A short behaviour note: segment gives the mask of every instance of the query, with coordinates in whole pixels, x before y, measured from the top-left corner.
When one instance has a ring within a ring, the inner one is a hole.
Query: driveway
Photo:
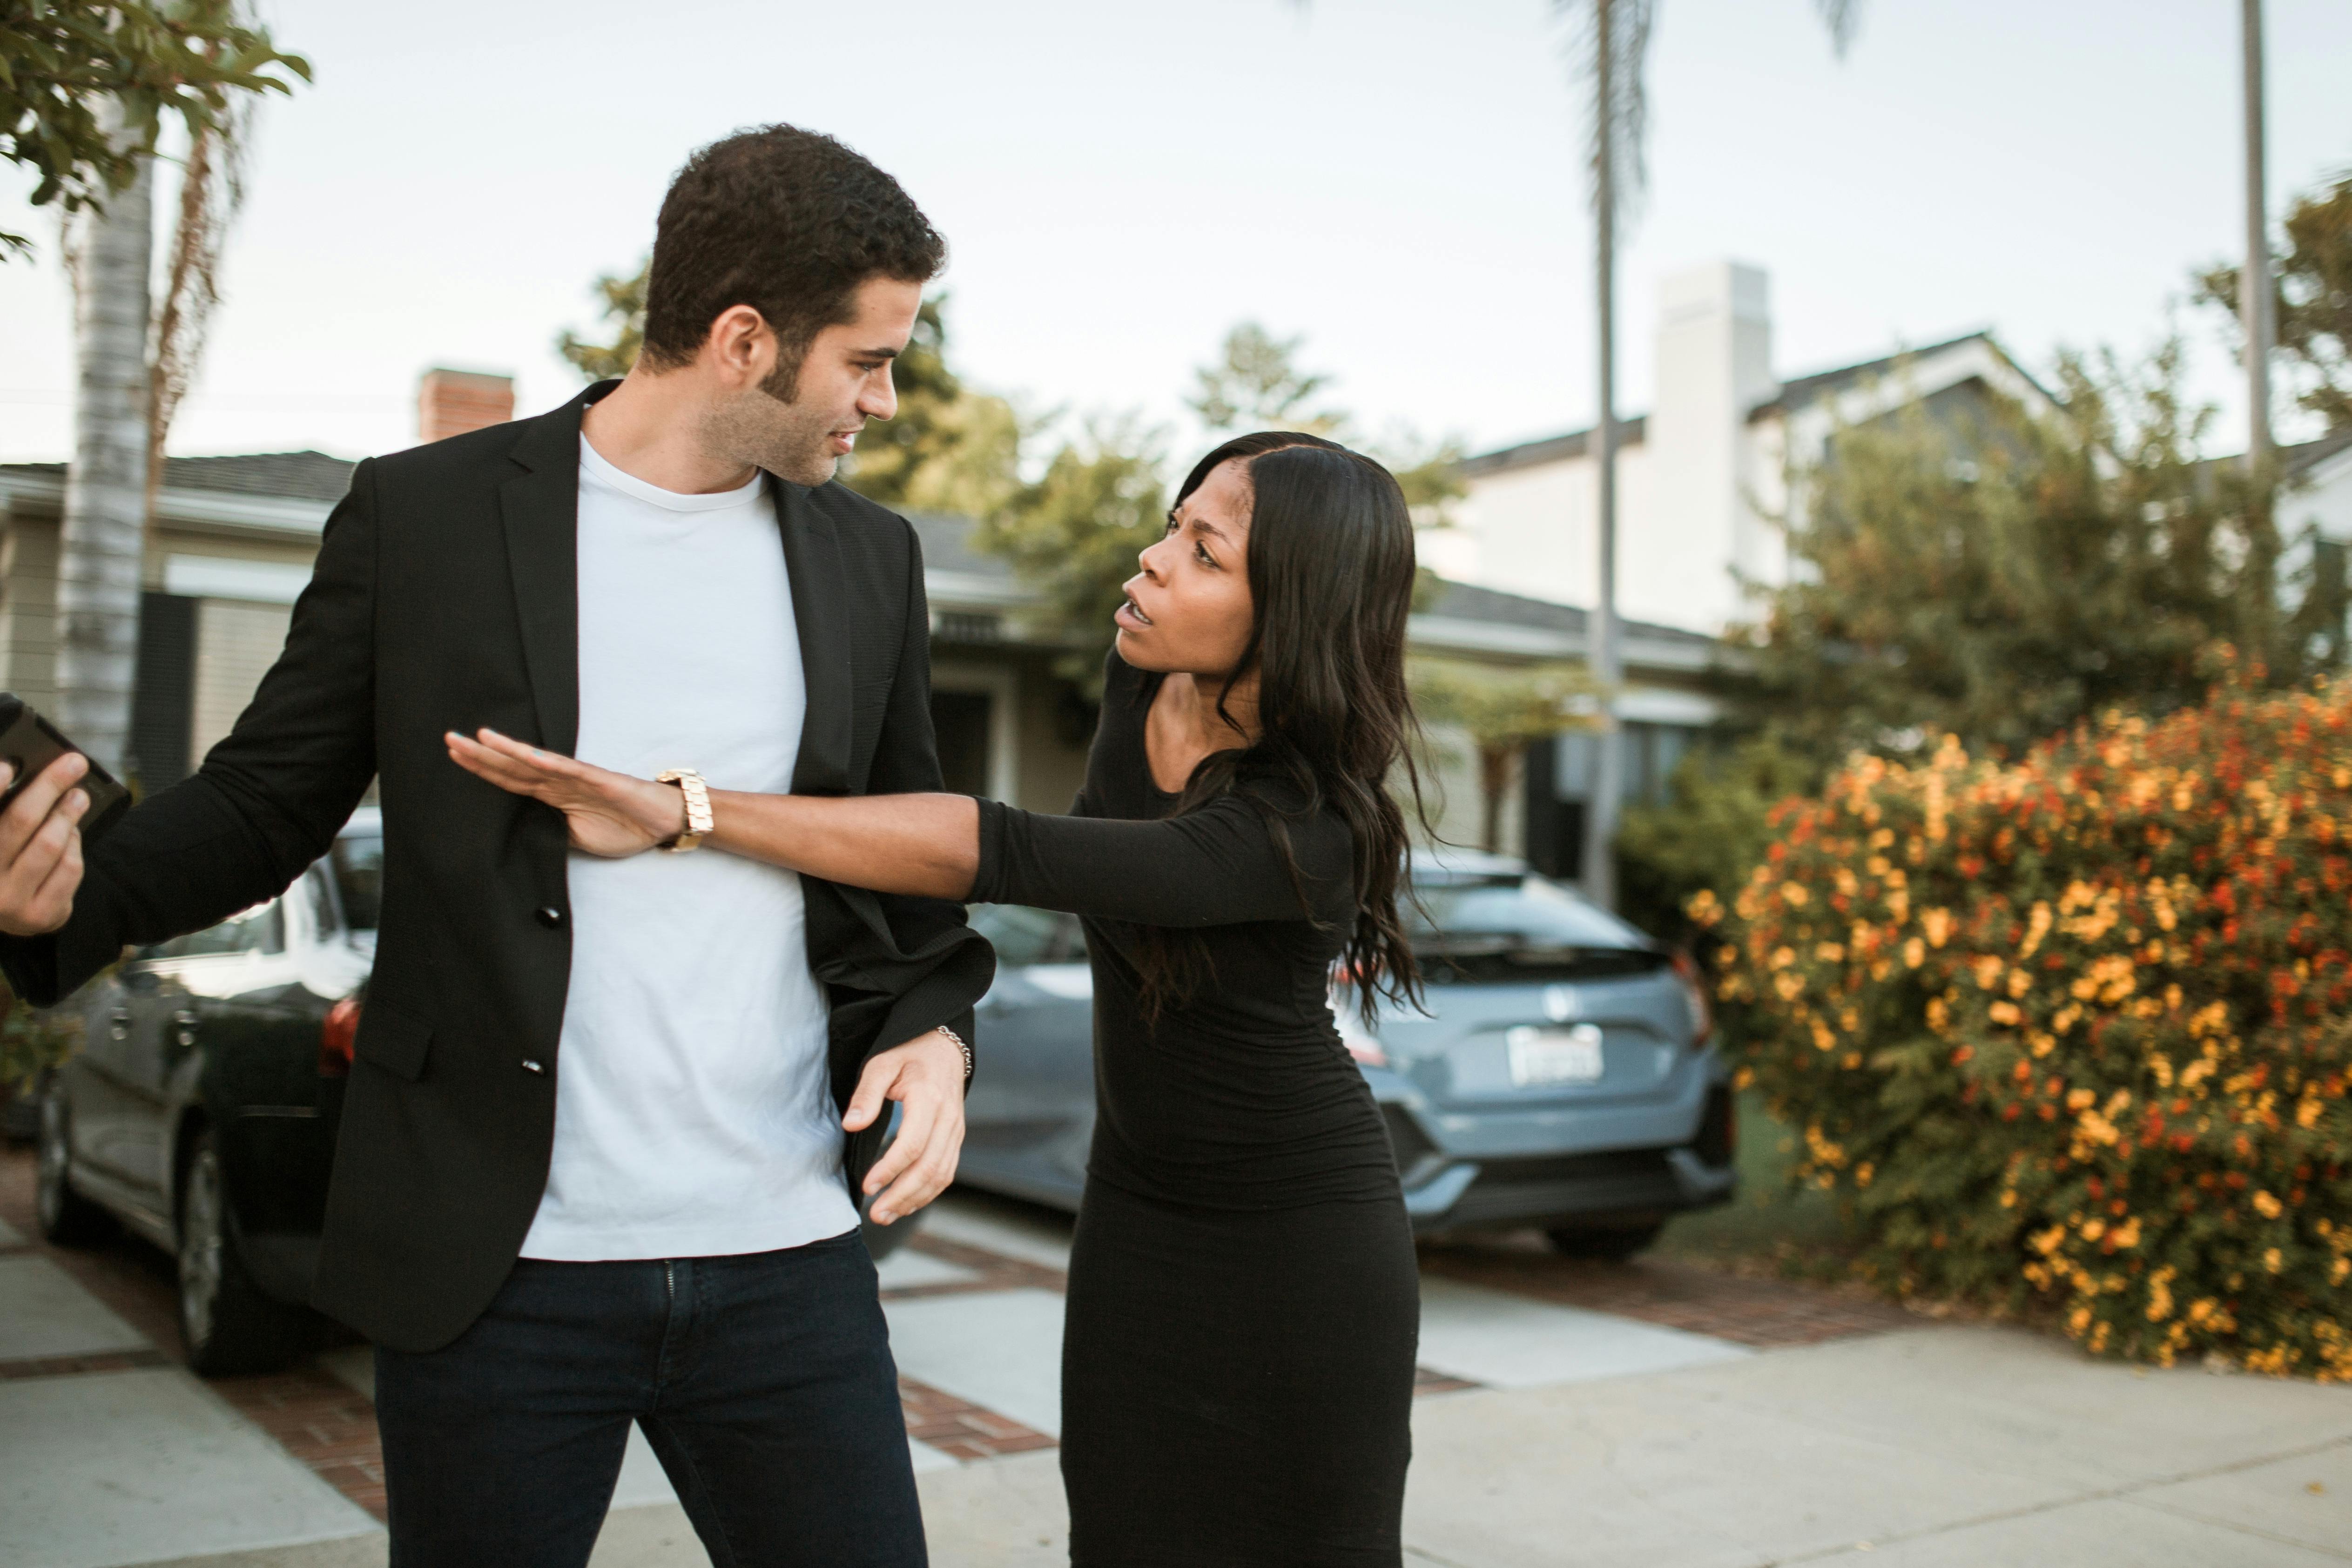
[[[1491,1246],[1424,1249],[1423,1365],[1406,1523],[1407,1562],[1441,1568],[1736,1568],[1780,1563],[2242,1568],[2352,1563],[2352,1389],[2092,1363],[2063,1344],[2014,1330],[1937,1323],[1803,1286],[1739,1280],[1675,1263],[1574,1264],[1508,1238]],[[282,1376],[199,1382],[177,1364],[170,1333],[170,1270],[131,1242],[66,1253],[29,1239],[29,1156],[0,1155],[0,1561],[17,1568],[108,1568],[166,1563],[210,1568],[381,1568],[383,1498],[364,1346],[345,1346]],[[1065,1563],[1055,1443],[1061,1288],[1069,1228],[1058,1216],[974,1195],[952,1194],[882,1274],[934,1563],[952,1568]],[[600,1568],[665,1568],[706,1561],[641,1441],[634,1447],[594,1560]]]

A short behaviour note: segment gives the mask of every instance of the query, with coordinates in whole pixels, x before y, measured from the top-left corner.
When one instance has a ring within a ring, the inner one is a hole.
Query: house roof
[[[1459,467],[1464,477],[1475,477],[1585,456],[1596,432],[1590,427],[1465,458]],[[1646,439],[1646,415],[1636,415],[1619,421],[1619,438],[1622,444],[1639,444]]]
[[[1518,595],[1487,588],[1440,580],[1439,588],[1423,612],[1427,616],[1538,629],[1581,640],[1588,632],[1591,616],[1587,609]],[[1628,639],[1684,645],[1696,652],[1713,648],[1717,640],[1704,633],[1645,622],[1625,620],[1620,625]]]
[[[1790,379],[1770,397],[1753,406],[1747,414],[1751,421],[1791,411],[1858,383],[1895,371],[1904,364],[1980,340],[1996,353],[2002,353],[1988,331],[1978,330],[1932,344]],[[1591,427],[1469,456],[1460,465],[1464,477],[1473,478],[1584,456],[1594,434]],[[1646,414],[1635,414],[1620,422],[1621,440],[1627,444],[1641,444],[1646,438]]]
[[[1441,581],[1435,596],[1414,618],[1416,643],[1465,653],[1545,658],[1580,656],[1589,633],[1591,614],[1584,609],[1468,584]],[[166,491],[212,491],[257,503],[332,503],[345,494],[354,462],[307,450],[295,453],[166,459]],[[922,546],[928,587],[934,604],[1012,612],[1034,601],[1005,559],[972,548],[973,519],[950,513],[906,513]],[[1715,640],[1680,628],[1628,621],[1622,625],[1630,661],[1697,669],[1707,663]],[[60,463],[0,465],[0,482],[13,475],[35,481],[45,490],[62,484],[67,465]],[[1640,440],[1640,420],[1634,420],[1626,439]]]
[[[331,502],[339,501],[345,494],[357,462],[308,450],[290,453],[197,457],[166,457],[163,486],[164,489],[219,491],[247,496]],[[65,463],[0,464],[0,473],[52,476],[62,481],[68,466]]]
[[[1777,394],[1749,409],[1748,416],[1751,421],[1778,413],[1785,413],[1854,385],[1897,371],[1902,366],[1978,340],[2000,352],[1989,331],[1976,330],[1939,342],[1905,350],[1872,360],[1785,380]]]
[[[2339,454],[2352,449],[2352,426],[2347,426],[2313,441],[2281,448],[2278,455],[2284,476],[2292,480]]]

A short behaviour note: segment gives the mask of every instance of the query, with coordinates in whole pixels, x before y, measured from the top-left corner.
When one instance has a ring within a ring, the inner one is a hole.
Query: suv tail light
[[[1730,1087],[1720,1083],[1710,1086],[1694,1151],[1704,1164],[1721,1169],[1733,1164],[1738,1153],[1736,1103]]]
[[[1677,977],[1682,983],[1692,1015],[1694,1046],[1702,1045],[1714,1033],[1714,1023],[1706,978],[1695,961],[1687,953],[1678,950],[1673,955],[1672,963]]]
[[[353,1060],[362,1004],[357,997],[346,997],[331,1007],[322,1025],[318,1057],[318,1072],[321,1078],[341,1078],[349,1075]]]

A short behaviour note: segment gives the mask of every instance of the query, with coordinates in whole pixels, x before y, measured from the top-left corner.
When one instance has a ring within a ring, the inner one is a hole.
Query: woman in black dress
[[[1339,1038],[1328,998],[1335,963],[1398,1002],[1412,998],[1417,979],[1394,908],[1406,848],[1403,817],[1385,784],[1410,755],[1402,656],[1414,569],[1410,517],[1393,478],[1370,460],[1315,437],[1280,432],[1229,441],[1197,465],[1126,594],[1085,787],[1067,818],[944,794],[832,799],[712,793],[712,845],[830,880],[887,891],[1045,906],[1085,916],[1095,977],[1097,1130],[1068,1275],[1061,1434],[1074,1563],[1105,1568],[1397,1564],[1418,1322],[1417,1267],[1392,1156],[1373,1099]],[[484,778],[556,804],[599,841],[650,844],[679,830],[678,794],[487,736],[451,751]],[[909,1127],[866,1182],[885,1221],[928,1202],[953,1173],[919,1151],[938,1141]],[[847,1122],[865,1126],[881,1107],[853,1104]]]

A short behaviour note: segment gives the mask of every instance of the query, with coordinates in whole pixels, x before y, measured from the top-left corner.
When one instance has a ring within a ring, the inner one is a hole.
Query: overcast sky
[[[1576,114],[1548,0],[1014,0],[814,5],[790,0],[410,0],[397,7],[269,0],[279,42],[311,57],[318,83],[266,109],[248,206],[226,261],[226,296],[198,388],[172,434],[174,452],[386,451],[413,442],[415,378],[432,363],[515,372],[523,413],[551,407],[580,384],[550,346],[560,328],[593,325],[592,277],[638,262],[666,181],[688,150],[742,125],[784,120],[835,133],[898,175],[951,242],[952,359],[970,380],[1045,408],[1144,411],[1188,446],[1180,396],[1230,324],[1245,317],[1308,339],[1307,357],[1365,423],[1460,434],[1476,448],[1586,423],[1592,414],[1590,246]],[[1835,60],[1810,0],[1662,0],[1649,67],[1651,195],[1622,261],[1622,413],[1646,406],[1654,277],[1688,263],[1730,255],[1770,272],[1777,369],[1793,375],[1984,326],[2037,369],[2061,343],[2147,347],[2184,295],[2188,272],[2241,243],[2237,5],[2230,0],[1868,0],[1855,47]],[[2342,0],[2270,0],[2272,203],[2352,162],[2352,6]],[[0,458],[60,457],[69,450],[70,311],[46,217],[38,264],[0,263]],[[2228,401],[2234,372],[2215,350],[2200,360],[2200,390]],[[19,204],[30,183],[0,176],[0,201]]]

